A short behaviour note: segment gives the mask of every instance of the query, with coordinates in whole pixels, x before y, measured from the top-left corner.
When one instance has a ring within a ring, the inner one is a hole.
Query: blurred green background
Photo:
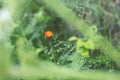
[[[120,80],[120,61],[118,60],[120,56],[120,0],[53,0],[49,1],[45,0],[23,0],[19,1],[13,0],[0,0],[0,80],[64,80],[68,79],[79,80]],[[53,38],[49,39],[45,37],[45,31],[49,30],[53,32]]]

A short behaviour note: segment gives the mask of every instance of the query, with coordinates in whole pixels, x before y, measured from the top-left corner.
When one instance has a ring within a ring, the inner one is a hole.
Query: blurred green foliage
[[[94,42],[100,39],[93,35],[96,34],[100,34],[113,44],[119,52],[120,46],[120,38],[119,34],[120,28],[120,13],[119,15],[120,10],[119,6],[120,2],[119,3],[114,0],[85,0],[87,1],[81,0],[58,0],[63,8],[57,6],[60,4],[54,4],[54,0],[51,0],[52,7],[56,6],[57,8],[62,9],[56,11],[53,9],[46,7],[47,6],[39,1],[41,0],[29,0],[31,1],[23,0],[19,1],[11,0],[6,0],[0,3],[1,8],[8,6],[7,8],[11,10],[13,15],[12,16],[13,22],[10,23],[12,29],[12,30],[7,33],[4,30],[3,33],[9,36],[3,35],[8,38],[2,42],[0,39],[0,79],[3,80],[9,79],[14,80],[24,80],[28,79],[42,80],[46,79],[55,80],[67,79],[86,80],[103,80],[101,79],[110,80],[117,80],[120,78],[119,71],[119,67],[117,66],[115,61],[113,61],[111,55],[118,58],[120,56],[115,54],[114,55],[107,53],[111,51],[106,52],[101,50],[96,44],[101,44],[104,49],[104,43],[107,42],[102,39],[101,43]],[[52,39],[47,39],[44,34],[46,30],[51,30],[54,34]],[[80,33],[80,31],[73,28],[74,25],[80,25],[75,23],[76,21],[81,22],[82,27],[79,27],[80,30],[85,30]],[[67,11],[60,12],[61,10],[66,10],[68,7],[68,11],[72,10],[77,18],[71,15],[64,13]],[[109,44],[106,50],[111,49],[115,51]],[[88,27],[88,33],[86,28],[89,24],[94,26]],[[89,37],[84,37],[83,34],[86,29],[86,33],[84,34]],[[100,72],[96,70],[107,71],[105,72]],[[71,16],[75,18],[70,20]],[[0,25],[0,29],[4,27]],[[69,22],[73,23],[75,24],[72,25]],[[118,59],[116,63],[119,63]],[[49,3],[49,1],[45,1]],[[67,7],[66,9],[63,7]],[[9,23],[5,24],[9,25]],[[0,36],[2,36],[1,34],[0,32]],[[94,37],[96,40],[94,41]],[[59,15],[57,14],[62,13]],[[10,28],[6,29],[7,30]]]
[[[120,40],[119,31],[120,33],[120,13],[119,15],[120,11],[120,1],[118,0],[102,0],[96,1],[98,0],[91,0],[93,1],[88,0],[84,1],[85,0],[78,0],[72,1],[74,0],[60,0],[64,3],[75,12],[78,17],[82,18],[88,23],[92,24],[96,24],[98,27],[98,31],[111,42],[114,44],[112,45],[116,45],[119,46]]]

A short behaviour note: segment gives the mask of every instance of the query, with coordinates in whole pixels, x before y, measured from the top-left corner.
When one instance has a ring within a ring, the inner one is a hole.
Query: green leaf
[[[40,48],[36,49],[36,54],[37,54],[43,51],[43,48]]]
[[[107,61],[106,57],[102,55],[102,56],[99,57],[100,61],[104,63],[108,62]]]
[[[78,49],[83,46],[84,42],[80,39],[79,38],[76,42],[76,50],[80,50]]]
[[[45,19],[45,13],[43,11],[39,11],[39,12],[35,14],[36,19],[38,19],[40,21],[44,21]]]
[[[80,51],[80,55],[83,56],[89,57],[89,50],[85,48],[81,48]]]
[[[89,40],[88,41],[84,43],[84,47],[88,49],[94,49],[95,46],[94,45],[93,41]]]
[[[69,38],[68,41],[74,41],[78,39],[76,36],[73,36]]]

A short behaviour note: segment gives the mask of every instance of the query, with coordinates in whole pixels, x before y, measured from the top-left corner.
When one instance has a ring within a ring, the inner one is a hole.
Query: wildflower
[[[47,39],[51,39],[53,36],[53,32],[51,31],[47,31],[45,32],[45,36]]]

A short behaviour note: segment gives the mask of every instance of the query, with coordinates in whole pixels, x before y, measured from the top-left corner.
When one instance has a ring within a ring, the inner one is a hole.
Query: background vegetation
[[[120,15],[120,0],[50,0],[52,1],[44,0],[22,0],[18,1],[14,0],[0,0],[0,69],[0,80],[50,80],[62,80],[66,79],[81,80],[120,80],[120,63],[119,59],[120,55]],[[52,39],[47,39],[44,34],[46,30],[51,30],[54,34]]]

